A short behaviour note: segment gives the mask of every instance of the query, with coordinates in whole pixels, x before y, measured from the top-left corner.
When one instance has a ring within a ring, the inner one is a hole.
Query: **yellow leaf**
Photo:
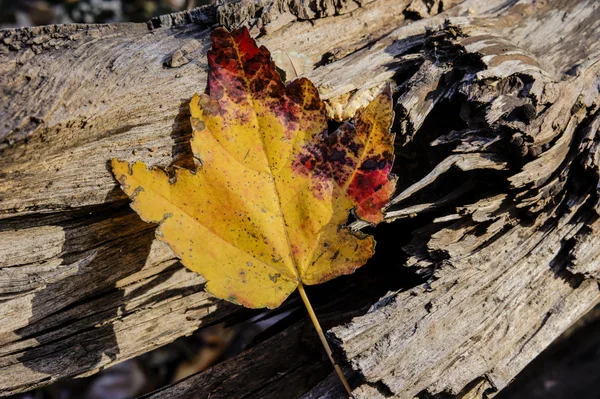
[[[356,216],[373,224],[382,220],[381,210],[393,192],[396,178],[390,173],[393,161],[393,135],[389,132],[392,116],[391,89],[387,89],[355,116],[354,123],[344,123],[333,133],[328,132],[325,106],[312,82],[302,78],[284,86],[266,47],[258,48],[245,29],[230,32],[217,28],[212,34],[213,48],[208,54],[209,74],[207,94],[195,95],[190,103],[193,131],[192,150],[203,166],[196,170],[176,169],[174,181],[160,168],[149,169],[143,164],[112,159],[112,168],[123,189],[132,199],[132,207],[145,221],[159,223],[156,236],[168,244],[186,267],[205,276],[207,283],[206,289],[215,296],[252,308],[277,307],[301,284],[317,284],[354,271],[373,255],[375,242],[371,236],[352,232],[344,226],[352,209]]]

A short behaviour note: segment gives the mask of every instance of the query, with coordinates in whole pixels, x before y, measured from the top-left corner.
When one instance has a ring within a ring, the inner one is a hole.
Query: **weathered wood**
[[[0,51],[0,115],[0,396],[42,386],[60,378],[84,375],[152,349],[231,313],[235,307],[213,299],[200,290],[205,280],[183,269],[164,246],[153,239],[153,229],[132,214],[106,165],[111,157],[140,160],[152,165],[194,165],[186,144],[190,133],[186,101],[206,85],[205,57],[210,29],[216,23],[231,27],[247,24],[291,78],[300,73],[316,82],[333,119],[348,119],[390,79],[398,83],[395,129],[398,134],[396,170],[400,177],[399,192],[388,211],[391,233],[409,256],[407,265],[430,280],[426,284],[388,295],[352,323],[332,329],[332,336],[358,374],[356,396],[365,398],[426,396],[442,393],[474,398],[500,390],[541,350],[600,299],[597,281],[600,265],[598,208],[598,88],[600,7],[591,0],[542,2],[378,0],[369,2],[298,3],[289,1],[238,1],[159,18],[147,24],[56,26],[4,31]],[[338,395],[325,379],[311,391],[298,389],[292,396]],[[274,338],[278,346],[295,353],[293,329]],[[399,284],[382,275],[382,283],[397,291]],[[264,356],[258,346],[248,353],[248,360]],[[222,392],[247,382],[233,378]],[[208,373],[191,378],[215,385]],[[234,370],[235,361],[216,366],[221,371]],[[319,377],[325,378],[328,370],[319,362]],[[258,393],[266,387],[264,382],[255,384]]]
[[[287,70],[311,69],[323,59],[364,46],[365,33],[380,37],[404,22],[404,15],[383,12],[390,4],[402,9],[409,3],[390,1],[319,12],[337,17],[306,20],[298,16],[318,10],[307,5],[290,7],[283,3],[257,9],[254,2],[229,3],[156,19],[149,24],[73,25],[5,30],[0,48],[2,128],[0,132],[0,255],[0,316],[0,394],[9,394],[48,384],[57,379],[86,374],[147,351],[192,331],[201,324],[225,317],[233,307],[214,300],[201,291],[204,279],[184,270],[162,244],[153,240],[152,227],[141,222],[130,211],[106,166],[109,158],[143,159],[153,165],[191,164],[188,142],[190,136],[187,103],[193,92],[204,89],[206,78],[204,66],[210,27],[217,22],[232,26],[245,23],[271,32],[262,39],[278,58],[299,57]],[[214,318],[205,317],[219,308]],[[361,20],[361,26],[348,23]]]
[[[438,159],[429,173],[396,196],[389,217],[418,216],[436,204],[436,212],[414,235],[413,241],[404,247],[411,256],[407,264],[431,276],[429,283],[386,299],[382,306],[344,326],[334,328],[331,332],[351,362],[367,381],[355,391],[358,398],[392,397],[405,398],[441,394],[480,397],[484,391],[488,398],[506,386],[512,378],[553,340],[600,299],[596,278],[600,259],[598,215],[598,165],[597,160],[599,89],[597,82],[600,67],[598,34],[586,40],[583,31],[597,31],[600,9],[593,3],[549,2],[525,10],[523,3],[503,9],[493,20],[491,15],[450,19],[443,31],[430,34],[423,47],[427,60],[420,67],[422,79],[417,71],[404,87],[398,103],[401,116],[398,127],[408,142],[405,149],[434,142],[429,154]],[[445,197],[456,180],[472,182],[469,195],[453,196],[451,207]],[[452,126],[451,109],[459,110],[462,127]],[[431,107],[442,95],[448,103]],[[563,16],[562,24],[551,23],[558,14]],[[436,121],[427,127],[427,118],[436,116]],[[546,21],[541,28],[535,21]]]

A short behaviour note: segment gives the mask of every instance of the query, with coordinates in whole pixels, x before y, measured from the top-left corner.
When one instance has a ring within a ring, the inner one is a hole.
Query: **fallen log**
[[[153,227],[140,221],[132,212],[106,165],[111,157],[141,160],[150,165],[192,165],[187,104],[193,93],[205,88],[208,38],[212,26],[249,26],[253,35],[270,50],[289,80],[300,74],[316,82],[332,119],[347,120],[387,82],[395,82],[397,146],[395,172],[400,176],[397,194],[386,214],[389,225],[380,230],[378,251],[395,256],[374,259],[370,266],[378,288],[391,293],[355,308],[353,321],[330,329],[341,359],[356,372],[355,396],[411,398],[447,394],[462,397],[490,397],[504,388],[519,371],[600,299],[597,280],[600,269],[598,90],[600,7],[592,1],[429,1],[377,0],[368,2],[297,3],[292,1],[228,2],[163,17],[141,24],[51,26],[1,31],[0,127],[0,396],[21,392],[69,377],[85,376],[191,333],[200,326],[222,320],[238,309],[203,293],[203,278],[185,270],[153,235]],[[411,287],[394,279],[374,261],[421,276]],[[326,382],[308,381],[292,397],[332,393]],[[272,338],[287,349],[293,333]],[[360,282],[349,277],[348,287]]]

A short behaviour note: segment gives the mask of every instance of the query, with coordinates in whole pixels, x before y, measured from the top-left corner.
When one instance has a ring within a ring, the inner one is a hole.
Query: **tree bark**
[[[271,52],[288,80],[302,74],[316,83],[332,119],[347,120],[389,81],[395,82],[398,191],[387,212],[388,226],[378,227],[379,252],[396,254],[391,261],[379,257],[366,267],[370,283],[390,292],[378,301],[367,296],[345,314],[358,317],[329,324],[341,359],[355,371],[355,395],[360,398],[423,398],[446,394],[464,398],[492,397],[550,343],[600,300],[599,135],[600,6],[594,1],[478,0],[387,0],[304,3],[286,0],[239,0],[158,18],[145,24],[47,26],[3,31],[0,46],[0,331],[0,395],[8,395],[52,383],[58,379],[87,375],[162,345],[207,324],[224,319],[240,309],[203,293],[204,278],[184,269],[164,245],[154,239],[153,226],[141,222],[132,211],[106,165],[111,158],[142,160],[149,165],[193,167],[187,105],[194,92],[204,91],[210,30],[219,24],[231,28],[246,25]],[[296,353],[299,327],[292,327],[244,355],[251,361],[272,362],[252,389],[255,395],[290,386],[290,397],[340,397],[320,357],[311,360]],[[192,382],[219,397],[243,397],[241,390],[257,371],[237,358],[159,392],[193,398]],[[288,385],[276,385],[265,376],[277,369],[277,358],[262,351],[275,345],[290,354]],[[386,261],[388,269],[401,268],[422,278],[409,287],[372,263]],[[240,373],[229,390],[215,386],[213,371]],[[345,281],[360,294],[365,292],[364,274]],[[306,365],[319,375],[295,372]],[[339,298],[353,298],[347,290]]]

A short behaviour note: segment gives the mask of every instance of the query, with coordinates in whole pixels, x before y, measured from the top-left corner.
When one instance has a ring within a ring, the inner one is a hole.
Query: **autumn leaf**
[[[359,218],[374,225],[382,220],[382,207],[387,203],[395,188],[396,177],[392,173],[394,135],[390,133],[392,114],[391,88],[387,88],[363,110],[357,112],[353,123],[344,123],[333,133],[329,133],[325,107],[317,90],[309,80],[300,77],[285,87],[267,49],[256,45],[246,28],[230,33],[222,28],[212,32],[212,50],[208,52],[209,72],[207,94],[195,95],[191,101],[191,122],[194,130],[191,145],[194,155],[202,166],[193,171],[177,167],[173,182],[164,170],[157,168],[150,169],[140,162],[133,163],[112,159],[112,169],[123,189],[132,200],[132,207],[145,221],[159,223],[155,236],[170,247],[186,267],[203,275],[207,278],[206,290],[217,297],[252,308],[278,307],[297,287],[328,355],[350,396],[352,391],[335,360],[302,285],[323,283],[340,275],[352,273],[373,255],[375,243],[372,237],[349,229],[346,225],[351,210]]]
[[[186,267],[203,275],[207,280],[206,290],[217,297],[252,308],[277,307],[301,284],[317,284],[354,271],[373,255],[375,242],[371,236],[349,230],[345,225],[350,211],[354,210],[357,217],[374,225],[383,219],[381,209],[394,191],[396,177],[390,174],[393,161],[393,136],[389,131],[392,117],[391,90],[385,90],[365,109],[357,113],[353,123],[343,123],[334,133],[329,133],[324,103],[320,100],[318,91],[309,80],[302,78],[284,85],[266,48],[257,46],[245,28],[230,33],[221,27],[212,32],[212,50],[208,52],[209,72],[207,94],[194,95],[190,105],[193,130],[192,151],[202,166],[195,170],[175,169],[174,181],[160,168],[149,169],[141,162],[133,163],[112,159],[112,169],[123,189],[132,200],[132,207],[145,221],[159,223],[156,233],[159,240],[166,242]]]

